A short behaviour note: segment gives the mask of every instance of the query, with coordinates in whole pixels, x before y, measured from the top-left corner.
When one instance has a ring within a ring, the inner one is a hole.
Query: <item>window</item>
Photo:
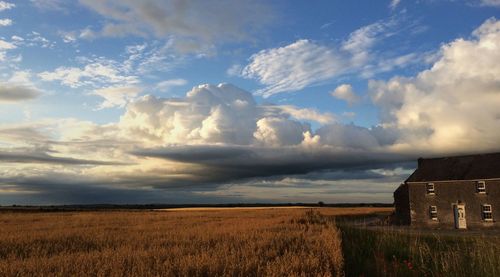
[[[429,207],[430,219],[436,221],[438,220],[437,215],[437,207],[435,206],[431,206]]]
[[[486,193],[486,189],[485,182],[483,181],[478,181],[476,184],[476,192],[479,193],[483,194]]]
[[[493,221],[492,212],[492,206],[488,204],[483,204],[482,207],[482,217],[484,221]]]
[[[427,183],[426,187],[427,191],[427,194],[432,195],[436,194],[435,193],[435,190],[434,183]]]

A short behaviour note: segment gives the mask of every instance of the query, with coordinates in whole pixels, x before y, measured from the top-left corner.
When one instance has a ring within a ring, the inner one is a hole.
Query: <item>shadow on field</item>
[[[386,213],[368,216],[354,216],[338,217],[336,221],[342,235],[342,248],[344,259],[345,276],[500,276],[500,236],[492,235],[487,236],[477,233],[470,233],[466,235],[446,232],[438,232],[431,230],[413,230],[389,226]]]

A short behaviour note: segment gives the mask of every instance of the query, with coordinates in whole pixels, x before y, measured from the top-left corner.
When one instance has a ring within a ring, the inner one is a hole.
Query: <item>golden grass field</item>
[[[453,235],[428,232],[417,234],[388,226],[375,229],[352,225],[348,218],[337,218],[341,216],[376,214],[389,214],[393,208],[305,208],[301,207],[281,208],[208,208],[137,211],[100,211],[66,212],[0,211],[0,276],[351,276],[500,276],[500,236]]]
[[[246,209],[138,211],[56,212],[49,213],[11,212],[0,212],[0,276],[285,276],[343,276],[343,262],[340,233],[334,224],[308,209],[297,208],[289,209],[264,209]],[[364,214],[379,211],[387,211],[387,208],[320,208],[322,215]]]

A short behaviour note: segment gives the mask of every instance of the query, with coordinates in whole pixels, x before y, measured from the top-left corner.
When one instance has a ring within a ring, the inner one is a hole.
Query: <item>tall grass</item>
[[[367,214],[388,209],[321,208],[317,210],[288,209],[208,211],[147,212],[141,211],[38,213],[0,213],[0,276],[345,276],[446,276],[500,276],[500,237],[413,235],[384,229],[376,230],[359,228],[345,223],[335,224],[335,216],[346,215]]]
[[[387,229],[374,231],[342,224],[340,225],[345,262],[345,272],[347,276],[500,276],[500,237],[489,237],[467,236],[412,235]]]
[[[0,213],[0,276],[343,276],[343,266],[340,233],[334,224],[325,220],[318,213],[284,209],[278,210],[190,212],[93,212],[61,213]]]

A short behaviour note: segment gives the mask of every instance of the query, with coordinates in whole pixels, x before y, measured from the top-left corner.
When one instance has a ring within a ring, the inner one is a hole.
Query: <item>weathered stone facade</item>
[[[468,156],[434,159],[419,159],[419,168],[394,192],[395,208],[395,221],[399,224],[421,227],[438,228],[459,228],[458,221],[462,221],[466,229],[493,228],[500,227],[498,220],[500,220],[500,154],[487,154],[478,156]],[[496,172],[488,172],[488,174],[482,174],[482,170],[471,171],[480,164],[471,165],[470,163],[482,163],[488,161],[487,167]],[[450,174],[446,174],[446,164],[451,167]],[[458,208],[462,208],[462,215],[458,215]],[[437,174],[432,170],[441,170]],[[466,172],[459,173],[460,168]],[[498,178],[491,178],[497,174]]]

